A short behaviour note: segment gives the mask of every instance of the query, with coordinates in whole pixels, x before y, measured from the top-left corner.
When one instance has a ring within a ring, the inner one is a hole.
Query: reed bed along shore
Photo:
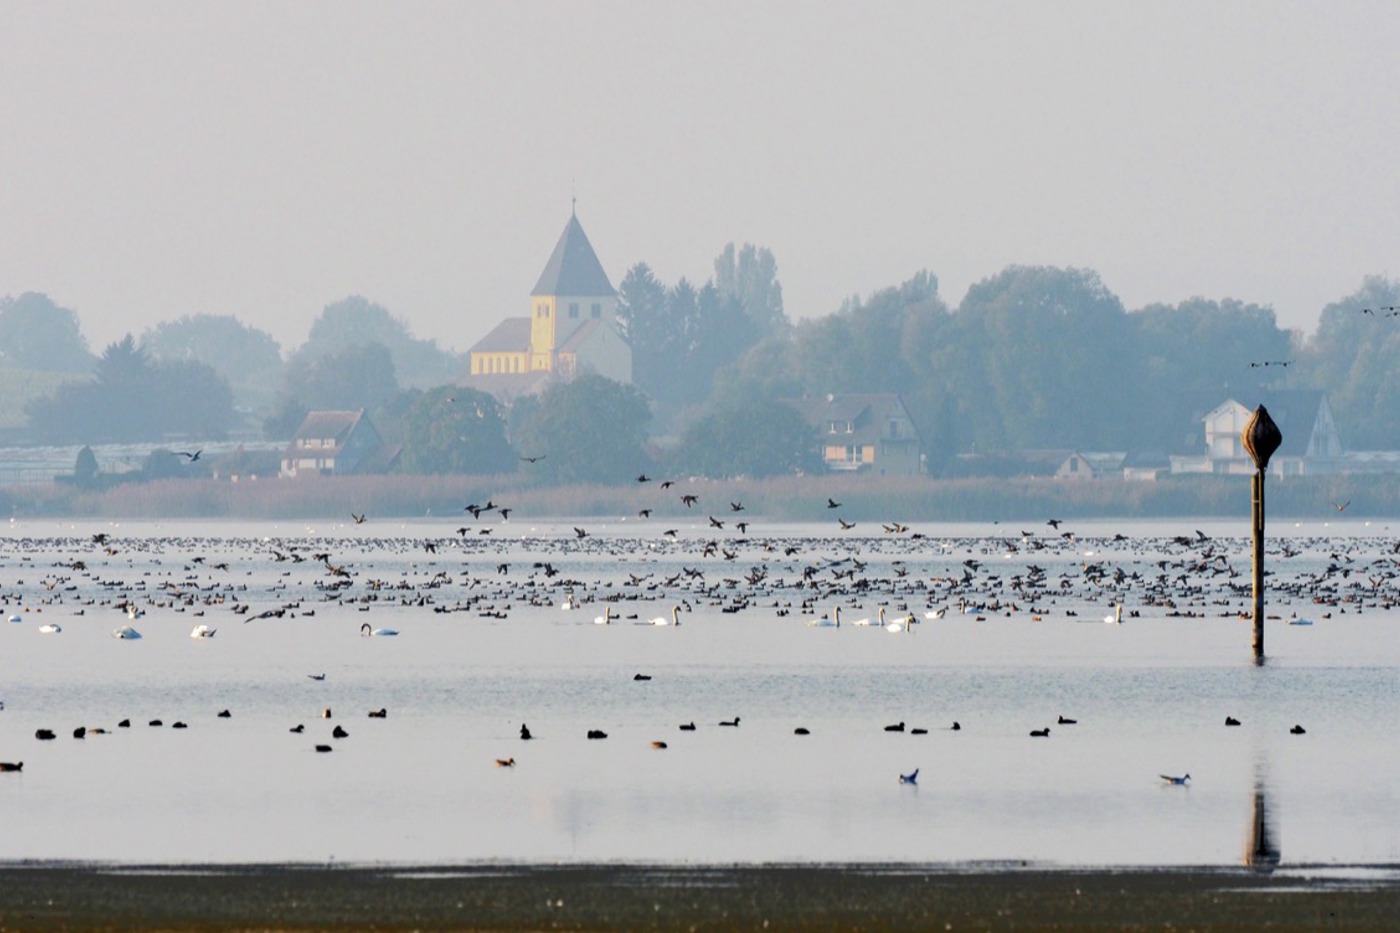
[[[841,502],[840,516],[849,521],[957,521],[1030,522],[1052,516],[1064,519],[1178,517],[1240,518],[1249,521],[1249,477],[1189,476],[1139,482],[1105,478],[1072,482],[1050,478],[943,479],[837,475],[748,480],[677,478],[664,490],[661,477],[615,485],[542,486],[517,473],[498,476],[371,476],[241,480],[175,479],[123,484],[96,493],[67,486],[12,487],[4,492],[16,517],[307,519],[348,518],[350,512],[381,518],[471,518],[464,508],[468,503],[507,505],[514,520],[575,516],[587,518],[634,518],[645,509],[656,519],[695,520],[731,512],[731,503],[742,503],[748,515],[782,522],[835,521],[827,500]],[[1274,519],[1374,518],[1400,515],[1400,485],[1381,475],[1274,478],[1269,484],[1269,515]],[[684,493],[699,497],[691,507],[682,502]]]
[[[741,930],[1150,930],[1154,929],[1392,931],[1400,909],[1400,886],[1391,867],[1381,881],[1327,870],[1263,876],[1243,869],[1155,870],[1050,870],[1016,867],[839,866],[673,867],[610,865],[375,868],[286,866],[100,866],[0,865],[0,929],[25,931],[304,930]]]

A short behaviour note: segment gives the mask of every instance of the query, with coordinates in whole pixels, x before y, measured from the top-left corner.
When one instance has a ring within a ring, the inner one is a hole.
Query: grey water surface
[[[674,538],[620,522],[577,539],[570,523],[500,525],[479,538],[427,520],[409,524],[13,522],[1,540],[0,595],[13,622],[0,623],[0,761],[23,762],[23,771],[0,774],[0,860],[63,859],[152,863],[331,861],[398,863],[644,861],[698,863],[1023,861],[1067,865],[1238,865],[1258,842],[1261,805],[1272,859],[1295,863],[1382,864],[1400,862],[1400,630],[1383,571],[1394,541],[1388,528],[1360,524],[1271,530],[1293,555],[1273,554],[1266,665],[1249,657],[1247,544],[1238,525],[1081,523],[1073,541],[1037,529],[1047,545],[1031,550],[1017,531],[979,526],[916,526],[921,538],[792,524],[719,540],[736,558],[702,552],[711,533],[697,524]],[[1199,547],[1172,541],[1200,527],[1225,557],[1201,569]],[[880,628],[878,608],[919,619],[907,632]],[[680,626],[642,624],[677,605]],[[1044,569],[1046,586],[1022,588],[1030,564]],[[140,630],[139,641],[110,637],[121,624]],[[839,604],[842,625],[814,624]],[[189,637],[196,623],[216,629],[214,638]],[[362,637],[363,624],[400,634]],[[1104,624],[1122,604],[1123,624]],[[1183,787],[1160,777],[1191,774]]]

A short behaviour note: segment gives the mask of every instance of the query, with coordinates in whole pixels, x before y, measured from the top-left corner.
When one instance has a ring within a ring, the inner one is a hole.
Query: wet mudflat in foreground
[[[1240,870],[1046,870],[1012,867],[958,869],[941,866],[642,867],[626,866],[396,868],[273,866],[160,867],[28,866],[0,866],[0,930],[322,930],[326,929],[585,930],[937,930],[996,929],[1393,930],[1400,913],[1400,886],[1395,869],[1366,868],[1354,875],[1328,868],[1313,876],[1303,869],[1267,876]]]

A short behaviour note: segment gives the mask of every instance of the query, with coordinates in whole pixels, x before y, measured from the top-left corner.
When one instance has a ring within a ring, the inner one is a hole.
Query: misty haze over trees
[[[1327,392],[1342,440],[1349,449],[1400,449],[1400,372],[1392,363],[1400,349],[1400,282],[1374,276],[1323,310],[1314,336],[1279,330],[1272,309],[1232,299],[1153,304],[1130,312],[1092,270],[1013,265],[975,284],[955,310],[940,296],[937,276],[927,271],[865,297],[851,297],[832,314],[789,321],[773,254],[762,247],[728,245],[706,281],[661,282],[645,261],[630,266],[620,283],[617,328],[633,349],[634,386],[586,376],[508,405],[451,383],[465,370],[463,358],[413,336],[407,323],[365,298],[354,295],[324,307],[303,345],[286,355],[271,336],[228,316],[190,315],[115,342],[94,358],[80,333],[77,314],[34,292],[0,299],[0,391],[21,381],[53,386],[27,403],[28,437],[39,443],[159,442],[172,437],[217,438],[258,425],[270,441],[286,439],[310,409],[367,409],[386,440],[403,445],[402,470],[425,473],[490,473],[529,468],[541,482],[623,482],[657,463],[694,476],[759,476],[818,471],[812,432],[783,399],[853,393],[899,393],[920,431],[932,475],[957,475],[962,455],[1049,448],[1170,453],[1182,451],[1200,414],[1229,397],[1253,406],[1264,389],[1311,388]]]

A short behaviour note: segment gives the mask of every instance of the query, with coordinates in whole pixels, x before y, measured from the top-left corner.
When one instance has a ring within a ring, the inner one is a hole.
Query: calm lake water
[[[0,774],[0,860],[71,859],[147,863],[337,861],[397,863],[651,861],[697,863],[1026,861],[1065,865],[1238,865],[1268,823],[1263,845],[1286,865],[1400,863],[1400,646],[1394,532],[1382,523],[1270,527],[1268,664],[1251,664],[1247,524],[1178,522],[1014,527],[921,525],[910,531],[753,523],[746,537],[697,519],[675,528],[633,522],[477,523],[463,536],[444,523],[11,523],[0,541],[0,598],[19,621],[0,624],[0,761],[25,763],[21,772]],[[879,607],[922,620],[905,633],[879,627]],[[675,607],[680,627],[642,624]],[[141,631],[140,641],[110,637],[123,624]],[[215,638],[190,638],[196,623],[216,629]],[[399,635],[361,637],[364,623]],[[1185,787],[1160,778],[1190,773]]]

